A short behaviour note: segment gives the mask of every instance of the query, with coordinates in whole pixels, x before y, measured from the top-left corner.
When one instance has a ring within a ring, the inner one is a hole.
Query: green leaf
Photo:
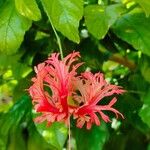
[[[150,89],[148,90],[147,91],[144,97],[143,96],[144,103],[139,113],[140,116],[144,123],[146,123],[150,128]]]
[[[150,28],[150,18],[146,18],[144,14],[142,13],[140,9],[135,9],[129,13],[124,15],[120,18],[117,21],[113,27],[113,30],[117,36],[129,43],[136,49],[141,51],[146,54],[150,56],[150,41],[149,43],[150,36],[150,32],[149,34]]]
[[[19,125],[18,124],[16,125],[11,127],[11,128],[8,135],[9,139],[9,141],[7,145],[7,148],[5,149],[12,150],[21,150],[19,149],[23,150],[26,150],[26,140],[25,142],[23,135],[22,137],[23,132],[23,128]]]
[[[18,139],[19,142],[21,141],[21,143],[18,143],[19,144],[23,144],[22,141],[22,139],[24,137],[20,137],[21,139],[17,138],[15,138],[12,134],[13,131],[15,135],[20,136],[17,134],[22,134],[17,132],[21,131],[18,128],[21,122],[25,121],[25,119],[30,118],[31,118],[31,101],[30,101],[28,96],[25,95],[15,103],[11,108],[8,113],[4,114],[0,116],[1,117],[0,122],[0,145],[4,150],[8,148],[5,147],[9,146],[10,148],[10,150],[13,149],[15,149],[14,144],[18,144],[16,143],[18,142],[14,139]],[[10,140],[10,136],[11,136],[12,137]],[[9,143],[7,143],[8,141],[9,140],[9,141]],[[7,145],[8,144],[10,145]],[[14,147],[11,147],[12,146]]]
[[[100,39],[104,38],[104,37],[108,31],[110,26],[112,25],[125,9],[123,6],[124,5],[116,4],[114,5],[110,5],[106,7],[105,6],[95,5],[90,5],[86,7],[84,12],[85,14],[85,22],[89,32],[95,37],[98,39]]]
[[[107,17],[108,21],[108,23],[109,27],[113,25],[118,18],[121,17],[122,13],[124,13],[126,10],[125,6],[121,4],[115,4],[111,5],[108,5],[105,10],[106,12]]]
[[[36,2],[36,0],[15,0],[15,2],[16,8],[21,15],[28,18],[29,19],[36,21],[37,21],[41,19],[41,15],[40,11]]]
[[[29,136],[27,146],[29,147],[26,149],[31,150],[55,150],[56,148],[46,142],[42,135],[38,132],[36,128],[34,123],[31,121],[28,126],[28,128],[27,126],[29,132]]]
[[[150,1],[148,0],[135,0],[143,9],[146,14],[147,18],[150,14]]]
[[[83,128],[81,129],[76,128],[74,131],[73,129],[76,141],[77,147],[78,150],[102,150],[103,148],[103,146],[108,136],[108,132],[106,126],[106,124],[102,122],[100,126],[93,126],[92,129],[88,130]]]
[[[1,115],[0,116],[1,120],[0,118],[0,146],[1,150],[7,150],[5,149],[12,150],[21,150],[19,149],[26,150],[26,149],[33,150],[38,150],[36,149],[45,150],[55,150],[55,147],[54,147],[46,142],[36,129],[36,128],[32,120],[31,111],[31,101],[28,96],[24,95],[17,101],[9,111],[8,113]]]
[[[150,83],[150,60],[149,62],[150,58],[150,57],[146,56],[143,56],[140,61],[141,61],[141,64],[140,69],[143,76],[146,81]]]
[[[3,119],[0,120],[0,127],[1,125],[0,131],[0,135],[7,134],[7,133],[9,129],[12,125],[18,125],[21,120],[24,116],[25,115],[29,114],[31,109],[31,103],[28,96],[24,95],[26,96],[22,96],[22,98],[15,103],[7,114],[4,115]],[[5,132],[5,133],[3,132],[4,130]]]
[[[74,41],[75,42],[79,43],[80,40],[79,35],[78,29],[79,25],[79,22],[82,17],[83,13],[83,0],[41,0],[41,1],[49,19],[57,30],[59,31],[70,40]]]
[[[12,64],[13,67],[14,64],[18,62],[18,61],[21,56],[17,54],[11,55],[1,54],[0,57],[0,70],[5,70],[9,69]],[[14,59],[12,59],[13,56]]]
[[[21,56],[17,54],[13,55],[14,60],[13,58],[12,60],[12,55],[8,55],[2,54],[0,56],[0,73],[2,72],[3,74],[3,71],[11,70],[12,72],[12,74],[13,78],[18,80],[25,77],[32,71],[31,67],[30,67],[26,64],[22,62],[21,64],[20,59]]]
[[[64,145],[67,138],[67,129],[65,125],[62,123],[57,122],[53,123],[50,127],[45,127],[47,126],[43,123],[44,124],[39,124],[35,125],[37,126],[37,129],[42,136],[43,136],[46,141],[57,149],[60,150],[62,150]]]
[[[23,38],[26,30],[27,31],[31,25],[31,21],[30,21],[24,17],[19,14],[18,13],[15,8],[13,1],[5,1],[4,5],[1,6],[0,11],[0,46],[0,51],[9,54],[15,53],[20,46],[23,40]]]
[[[105,10],[103,9],[106,9],[102,6],[96,5],[90,5],[92,6],[88,6],[86,7],[84,13],[85,11],[85,22],[89,32],[92,34],[93,34],[93,36],[99,39],[104,38],[104,37],[107,32],[109,28],[108,25],[108,21],[106,17]]]

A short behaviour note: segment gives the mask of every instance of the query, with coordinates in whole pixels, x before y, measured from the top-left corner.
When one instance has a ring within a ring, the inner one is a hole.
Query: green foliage
[[[83,4],[82,0],[70,0],[66,1],[58,0],[43,0],[41,1],[47,14],[50,21],[52,21],[52,22],[54,26],[59,31],[65,36],[69,39],[75,42],[79,43],[80,39],[79,38],[78,32],[79,22],[82,16],[83,12]],[[50,4],[51,2],[51,6]]]
[[[124,115],[125,119],[116,121],[112,116],[112,123],[107,124],[101,121],[101,127],[93,126],[91,130],[86,130],[85,128],[79,129],[74,125],[74,121],[71,122],[71,147],[75,150],[114,150],[114,148],[118,150],[124,150],[128,149],[135,150],[150,150],[150,69],[150,0],[0,0],[0,150],[60,150],[68,147],[68,131],[66,125],[57,122],[48,127],[44,124],[36,124],[32,121],[36,114],[32,110],[31,100],[27,95],[27,90],[31,84],[31,79],[34,75],[33,67],[45,60],[53,52],[59,52],[58,44],[61,41],[64,56],[75,50],[80,52],[81,58],[86,64],[80,70],[90,70],[93,72],[103,72],[107,80],[114,84],[121,85],[127,91],[125,95],[119,96],[115,107]],[[56,38],[56,32],[60,38]]]
[[[144,122],[150,127],[150,116],[149,118],[150,114],[150,110],[149,112],[150,108],[150,89],[148,89],[148,90],[144,96],[143,99],[144,103],[143,106],[140,111],[139,114]]]
[[[44,124],[39,124],[35,125],[37,126],[37,131],[38,129],[39,133],[41,133],[44,139],[49,143],[55,147],[55,149],[61,150],[63,147],[67,138],[67,128],[64,124],[60,123],[56,123],[58,122],[54,123],[49,127],[45,127],[47,126]]]
[[[13,136],[14,136],[14,131],[19,137],[18,133],[19,134],[21,133],[16,130],[20,129],[18,127],[21,122],[23,122],[20,120],[24,119],[25,121],[26,117],[30,114],[31,107],[31,103],[28,98],[29,97],[25,96],[20,99],[22,100],[20,100],[10,109],[8,113],[4,114],[3,115],[3,116],[0,121],[0,126],[1,126],[0,130],[1,144],[2,149],[6,149],[6,145],[8,140],[9,140],[8,134],[12,135]],[[17,141],[13,141],[17,139],[13,137],[11,140],[11,142],[10,142],[8,147],[10,148],[8,149],[15,149],[14,144],[17,144]],[[22,142],[22,141],[19,143],[22,148]],[[22,135],[21,137],[20,135],[21,139],[22,140]],[[19,138],[18,136],[18,140]]]
[[[124,7],[120,4],[117,4],[113,5],[106,6],[94,5],[90,5],[85,8],[85,22],[87,26],[89,32],[98,39],[100,39],[104,38],[104,37],[108,31],[110,27],[116,20],[124,10]]]
[[[150,14],[150,8],[149,10],[150,6],[149,0],[141,0],[143,1],[139,0],[135,0],[143,9],[145,11],[147,18]]]
[[[41,19],[41,14],[39,9],[38,8],[37,4],[35,0],[15,0],[15,2],[16,8],[21,15],[27,18],[32,20],[37,21]]]
[[[42,148],[40,149],[47,150],[53,150],[56,148],[52,145],[47,143],[41,135],[37,132],[36,128],[31,119],[32,119],[31,112],[31,101],[28,96],[24,95],[25,96],[22,96],[20,100],[18,100],[10,110],[5,114],[3,114],[2,118],[0,121],[0,127],[1,125],[0,132],[0,138],[1,136],[0,145],[1,149],[3,150],[7,149],[12,150],[21,150],[19,149],[28,150],[26,149],[32,150],[36,150]],[[62,136],[62,138],[61,141],[63,138]]]
[[[149,57],[145,56],[143,56],[141,60],[141,68],[140,66],[141,72],[145,80],[150,83],[150,64]]]
[[[146,54],[150,56],[149,49],[150,49],[150,45],[149,41],[150,35],[148,31],[150,28],[150,18],[146,18],[144,14],[142,13],[140,9],[135,9],[129,13],[126,14],[121,17],[116,23],[113,28],[115,33],[121,38],[134,46],[136,49],[141,51]]]
[[[103,148],[103,146],[108,136],[108,132],[105,124],[102,123],[100,127],[93,126],[92,130],[81,129],[77,129],[77,127],[74,131],[74,135],[76,140],[77,148],[78,150],[82,150],[86,149],[91,150],[95,150],[97,149],[102,150]],[[83,144],[84,143],[86,144]]]
[[[0,8],[1,9],[0,14],[0,44],[0,51],[4,52],[5,53],[10,54],[15,53],[21,44],[22,43],[25,32],[26,31],[28,30],[31,25],[31,21],[20,15],[18,13],[16,10],[15,6],[11,0],[7,0]]]

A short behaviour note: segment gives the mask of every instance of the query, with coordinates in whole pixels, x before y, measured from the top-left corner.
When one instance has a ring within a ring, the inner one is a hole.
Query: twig
[[[50,17],[48,16],[50,22],[55,35],[57,40],[58,46],[60,51],[61,59],[63,59],[63,53],[61,43],[61,41],[54,27]]]
[[[70,135],[71,134],[70,127],[70,117],[68,117],[68,129],[69,127],[68,132],[68,137],[69,135],[68,142],[68,150],[71,150],[71,142],[70,144],[71,140]]]

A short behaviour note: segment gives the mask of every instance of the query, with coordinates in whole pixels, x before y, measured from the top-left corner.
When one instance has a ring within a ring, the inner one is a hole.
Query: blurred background
[[[115,106],[124,116],[125,120],[116,120],[112,114],[112,122],[107,124],[102,121],[101,126],[93,126],[91,130],[86,130],[85,128],[79,129],[75,127],[75,122],[71,121],[71,144],[72,150],[150,150],[150,0],[0,0],[0,150],[63,150],[67,149],[67,145],[68,131],[65,125],[61,123],[55,123],[51,126],[47,128],[45,124],[36,124],[32,121],[36,114],[32,108],[31,100],[26,90],[31,84],[31,79],[35,74],[33,70],[34,66],[47,59],[50,54],[54,52],[58,52],[61,45],[65,56],[75,50],[80,52],[81,56],[81,61],[85,62],[84,66],[79,71],[90,70],[94,73],[99,71],[104,73],[107,81],[114,84],[122,86],[127,92],[119,97]]]

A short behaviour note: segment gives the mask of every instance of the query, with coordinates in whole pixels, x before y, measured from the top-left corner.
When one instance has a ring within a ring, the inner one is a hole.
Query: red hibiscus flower
[[[63,60],[59,60],[59,54],[57,53],[52,54],[45,62],[40,64],[35,68],[36,76],[32,79],[33,85],[29,88],[29,92],[32,98],[32,103],[33,101],[34,109],[38,112],[42,114],[36,118],[35,121],[40,123],[46,120],[50,124],[56,121],[62,121],[67,122],[72,114],[76,120],[77,118],[77,127],[82,128],[86,122],[87,130],[91,128],[92,124],[100,125],[100,117],[106,122],[110,122],[110,117],[103,112],[108,111],[114,112],[117,118],[119,114],[123,119],[123,115],[117,110],[113,106],[117,100],[115,97],[106,105],[100,105],[99,102],[103,100],[104,97],[108,97],[114,94],[121,94],[125,91],[121,87],[107,83],[103,76],[103,74],[101,73],[92,74],[91,72],[85,72],[80,75],[81,76],[77,75],[77,68],[83,64],[81,63],[77,63],[77,61],[80,56],[79,52],[74,52],[66,56]]]
[[[51,124],[52,122],[59,121],[63,121],[67,122],[67,118],[69,117],[69,111],[67,102],[69,97],[72,95],[73,91],[73,87],[72,83],[75,78],[77,74],[76,69],[83,63],[76,63],[76,62],[80,56],[78,52],[73,52],[73,53],[66,56],[63,60],[59,60],[59,54],[54,53],[48,59],[48,60],[43,63],[38,65],[35,69],[36,75],[32,80],[33,81],[33,85],[29,88],[29,92],[33,100],[34,107],[37,112],[41,112],[41,115],[34,120],[37,122],[42,122],[46,120],[47,120],[48,124]]]
[[[104,111],[111,111],[116,114],[117,119],[119,114],[123,119],[123,115],[118,111],[112,107],[116,102],[118,100],[114,97],[107,105],[100,105],[99,102],[102,101],[103,98],[106,97],[110,96],[114,94],[120,94],[124,92],[120,86],[119,86],[108,84],[104,78],[102,73],[97,73],[94,75],[90,72],[86,72],[82,74],[81,75],[81,76],[77,78],[77,79],[75,82],[77,93],[79,93],[74,96],[74,99],[80,103],[82,105],[79,107],[77,107],[74,113],[74,118],[77,118],[77,127],[82,128],[82,127],[86,122],[87,124],[87,129],[90,129],[92,124],[100,125],[100,121],[99,118],[100,117],[106,122],[110,122],[110,119],[108,115],[104,114]]]

